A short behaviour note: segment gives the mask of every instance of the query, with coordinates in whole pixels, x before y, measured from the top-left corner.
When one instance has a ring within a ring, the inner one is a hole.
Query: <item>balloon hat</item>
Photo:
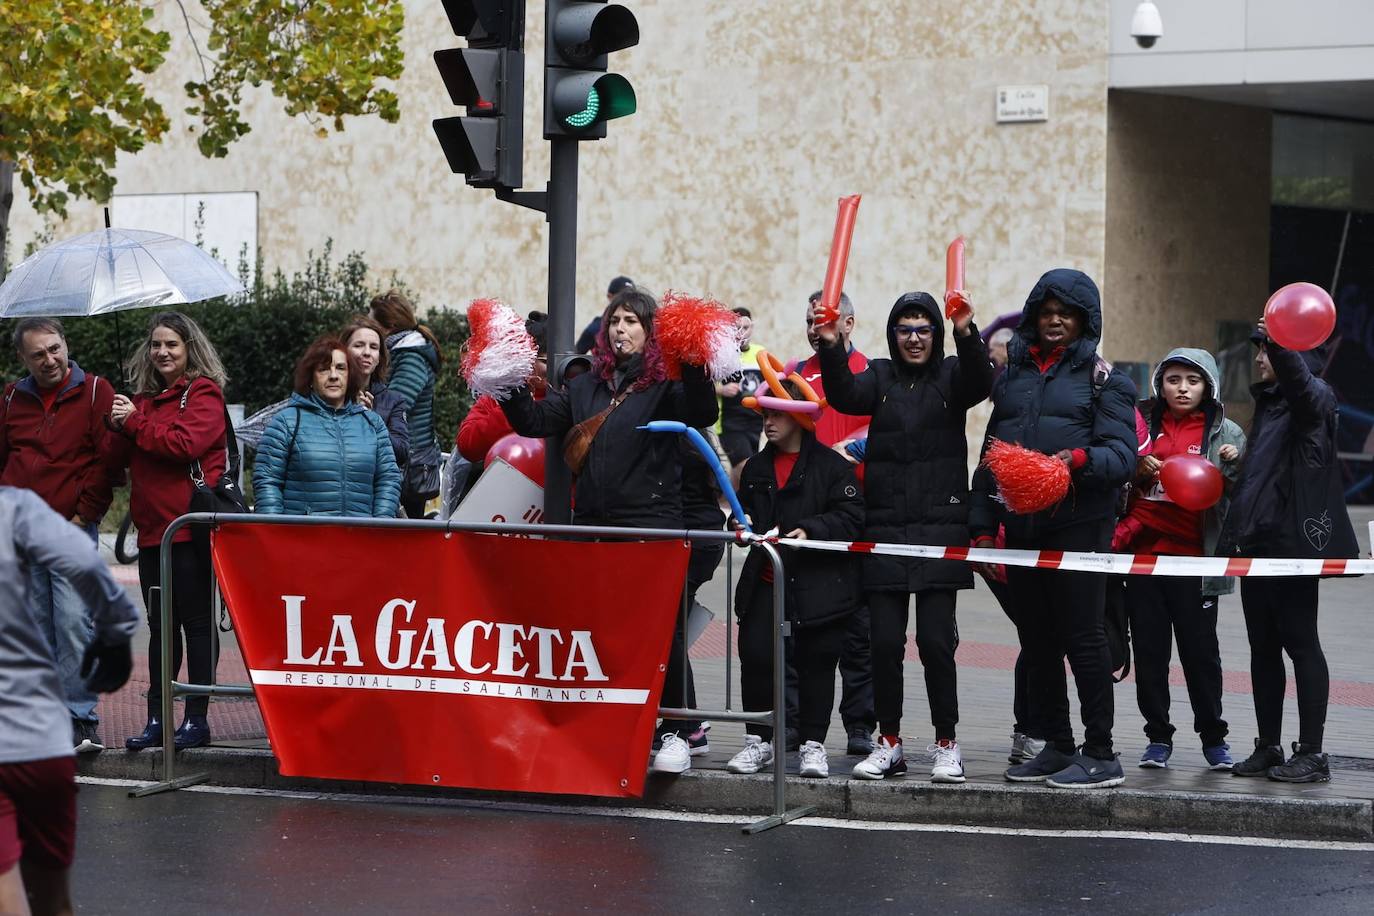
[[[757,363],[772,395],[748,396],[742,400],[743,406],[761,412],[765,409],[783,411],[793,414],[800,425],[808,431],[815,432],[815,418],[827,405],[826,401],[817,395],[813,387],[795,371],[790,371],[778,358],[761,349],[757,354]],[[804,400],[795,398],[783,385],[784,380],[791,381],[802,393]]]

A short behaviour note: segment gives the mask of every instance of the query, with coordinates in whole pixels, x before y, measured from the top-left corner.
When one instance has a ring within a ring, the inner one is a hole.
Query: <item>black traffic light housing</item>
[[[585,354],[563,353],[552,354],[548,365],[547,382],[551,390],[559,390],[563,388],[574,378],[591,370],[592,366],[592,358]]]
[[[600,139],[606,136],[606,121],[635,113],[637,103],[633,87],[623,76],[607,72],[609,53],[638,45],[639,39],[638,24],[632,12],[625,7],[602,0],[546,0],[545,110],[544,138]]]
[[[468,48],[436,50],[434,59],[453,103],[467,108],[466,116],[435,119],[432,124],[452,171],[464,174],[468,184],[477,187],[518,188],[522,185],[524,61],[523,46],[525,0],[444,0],[444,5],[454,32],[467,38]]]

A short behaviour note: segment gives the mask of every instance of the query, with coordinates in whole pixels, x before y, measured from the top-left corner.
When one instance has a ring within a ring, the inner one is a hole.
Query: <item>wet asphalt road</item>
[[[840,829],[793,825],[748,838],[734,825],[391,803],[180,792],[133,800],[119,787],[82,785],[80,797],[79,848],[72,886],[79,913],[574,913],[1029,913],[1374,913],[1374,851],[1248,847],[1123,839],[1042,837]]]

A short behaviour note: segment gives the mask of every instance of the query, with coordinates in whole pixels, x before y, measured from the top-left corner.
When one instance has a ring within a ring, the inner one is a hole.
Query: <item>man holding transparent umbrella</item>
[[[111,473],[97,454],[104,418],[110,410],[115,391],[107,380],[85,372],[69,355],[62,323],[53,318],[24,318],[15,325],[12,342],[29,375],[7,386],[0,401],[0,484],[32,490],[55,511],[83,531],[90,540],[90,551],[95,554],[98,524],[107,511],[123,473]],[[35,562],[29,568],[29,592],[33,609],[55,659],[63,693],[71,718],[74,748],[79,754],[103,751],[97,731],[96,697],[84,684],[79,672],[82,656],[94,633],[90,611],[72,583],[56,571]]]

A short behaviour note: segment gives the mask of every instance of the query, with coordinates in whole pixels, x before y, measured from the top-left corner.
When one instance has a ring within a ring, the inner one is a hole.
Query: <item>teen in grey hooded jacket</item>
[[[1226,739],[1229,727],[1222,717],[1223,676],[1217,636],[1218,595],[1233,590],[1233,579],[1224,578],[1131,576],[1124,585],[1135,653],[1137,698],[1149,744],[1139,762],[1142,767],[1166,767],[1172,753],[1175,728],[1170,721],[1169,669],[1173,641],[1177,641],[1194,720],[1208,767],[1225,771],[1233,765]],[[1175,455],[1194,454],[1205,458],[1222,473],[1228,491],[1236,476],[1246,439],[1238,426],[1224,417],[1217,366],[1211,354],[1202,349],[1180,348],[1171,351],[1158,366],[1153,377],[1154,398],[1140,404],[1156,454],[1167,448]],[[1224,491],[1220,502],[1195,514],[1176,506],[1159,484],[1158,454],[1141,459],[1127,514],[1118,524],[1112,548],[1129,552],[1214,554],[1228,501]],[[1183,388],[1166,391],[1165,379],[1176,376]],[[1187,410],[1170,396],[1197,405]]]

